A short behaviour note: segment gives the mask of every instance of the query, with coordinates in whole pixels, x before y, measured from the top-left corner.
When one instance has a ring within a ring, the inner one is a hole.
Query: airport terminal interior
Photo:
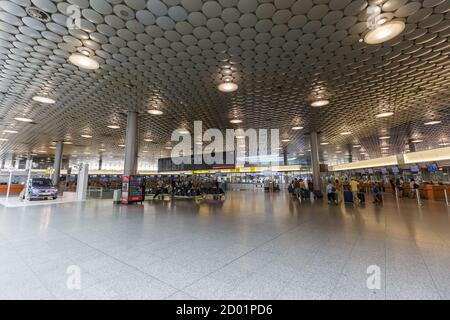
[[[0,0],[0,299],[73,300],[344,300],[450,299],[450,0]]]

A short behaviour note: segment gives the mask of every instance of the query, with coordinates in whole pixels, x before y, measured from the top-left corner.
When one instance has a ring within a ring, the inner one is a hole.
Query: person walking
[[[352,193],[353,197],[353,201],[354,203],[358,203],[360,202],[358,196],[358,185],[359,185],[358,181],[355,180],[355,178],[352,178],[349,184],[350,184],[350,189]]]
[[[336,204],[337,206],[338,202],[336,196],[336,189],[331,182],[332,181],[329,181],[326,187],[327,196],[328,202],[328,204]]]

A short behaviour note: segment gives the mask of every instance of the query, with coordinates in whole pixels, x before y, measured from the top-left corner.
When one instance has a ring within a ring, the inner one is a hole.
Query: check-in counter
[[[253,191],[260,190],[264,190],[264,184],[260,183],[230,183],[228,184],[227,185],[227,190],[249,190]]]
[[[10,189],[10,194],[19,194],[22,190],[24,186],[25,185],[19,184],[11,184]],[[0,195],[6,195],[8,186],[7,184],[0,184]]]
[[[421,184],[419,185],[419,189],[420,197],[423,199],[432,200],[433,198],[433,185],[427,184]]]
[[[389,183],[384,183],[384,192],[388,193],[392,193],[395,191],[392,189],[392,185]]]
[[[437,201],[445,201],[445,191],[443,190],[447,190],[447,195],[449,195],[450,193],[450,185],[442,184],[444,185],[430,185],[432,191],[433,199]]]

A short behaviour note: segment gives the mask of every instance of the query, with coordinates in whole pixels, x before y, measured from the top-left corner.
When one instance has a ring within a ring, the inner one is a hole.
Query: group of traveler
[[[192,197],[199,196],[205,194],[224,194],[225,187],[224,183],[217,180],[209,181],[194,181],[194,182],[189,179],[184,180],[182,179],[177,180],[173,179],[168,181],[160,180],[152,182],[154,183],[149,184],[145,194],[153,194],[153,200],[163,195],[179,196],[184,197]]]
[[[311,191],[313,191],[313,184],[312,180],[297,179],[297,178],[293,180],[292,180],[288,187],[288,192],[297,198],[302,199],[309,199],[311,196]]]
[[[410,179],[409,184],[409,192],[405,192],[405,183],[404,179],[402,177],[398,178],[394,181],[394,179],[390,179],[390,183],[392,191],[394,196],[399,196],[397,197],[402,198],[405,196],[412,198],[416,197],[416,192],[419,188],[419,186],[416,181],[412,178]]]
[[[363,182],[353,178],[349,181],[347,177],[342,183],[339,179],[334,180],[336,181],[329,180],[326,189],[328,204],[332,204],[336,205],[340,203],[342,199],[346,202],[350,202],[356,204],[360,204],[365,203],[365,191],[364,187]],[[382,203],[381,188],[381,183],[377,181],[369,181],[369,188],[373,198],[373,203],[377,204]]]

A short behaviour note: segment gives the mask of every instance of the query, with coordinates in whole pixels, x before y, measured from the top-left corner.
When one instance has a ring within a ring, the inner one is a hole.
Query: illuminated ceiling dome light
[[[238,89],[238,85],[230,81],[225,81],[227,82],[220,83],[217,87],[219,91],[229,93],[229,92],[233,92],[237,90]]]
[[[230,123],[235,124],[239,124],[243,122],[242,120],[238,119],[234,119],[230,120]]]
[[[56,147],[52,146],[50,146],[49,149],[56,149]]]
[[[28,118],[20,117],[15,117],[14,120],[24,122],[32,122],[33,120]]]
[[[301,130],[304,128],[301,126],[296,126],[292,127],[292,130]]]
[[[177,131],[181,134],[189,134],[189,131],[185,129],[180,129]]]
[[[18,133],[18,131],[14,130],[10,130],[6,129],[8,130],[3,130],[4,133]]]
[[[148,113],[152,115],[162,115],[163,113],[163,111],[156,109],[151,109],[146,111],[148,112]]]
[[[117,146],[121,147],[125,147],[125,144],[120,144]]]
[[[39,96],[33,96],[32,98],[34,101],[48,104],[54,104],[55,102],[55,100],[47,97]]]
[[[419,143],[424,141],[420,139],[415,139],[417,140],[412,140],[413,143]]]
[[[395,112],[385,112],[375,115],[376,118],[382,118],[389,117],[395,114],[393,113]]]
[[[292,140],[288,139],[283,139],[280,141],[284,142],[288,142]]]
[[[173,148],[169,146],[167,146],[165,147],[164,148],[169,150]]]
[[[321,142],[320,145],[327,145],[330,143],[326,142]]]
[[[390,136],[382,136],[378,138],[381,140],[385,140],[390,139]]]
[[[63,144],[67,145],[71,145],[74,144],[70,141],[64,141]]]
[[[425,122],[424,125],[432,125],[439,124],[442,122],[440,121],[437,120],[433,121]]]
[[[8,141],[8,139],[4,138],[0,138],[0,141]]]
[[[85,69],[94,70],[99,68],[99,63],[95,60],[85,55],[77,53],[73,53],[69,58],[69,61],[75,65],[83,69]]]
[[[151,142],[154,140],[147,138],[145,138],[144,141],[147,142]]]
[[[102,152],[102,151],[106,151],[107,150],[103,148],[99,148],[101,149],[97,149]]]
[[[361,145],[355,145],[352,147],[357,148],[361,148]]]
[[[92,135],[84,134],[82,134],[81,137],[86,138],[92,138]]]
[[[403,21],[395,20],[396,21],[391,21],[383,24],[370,31],[365,35],[364,40],[367,44],[379,44],[387,41],[392,39],[400,34],[405,28],[405,24]]]
[[[108,125],[107,127],[111,129],[118,129],[121,127],[117,125]]]
[[[348,131],[346,132],[339,133],[342,135],[351,135],[352,133]]]
[[[320,107],[328,105],[331,102],[328,100],[315,100],[317,101],[313,101],[311,104],[312,107]]]

